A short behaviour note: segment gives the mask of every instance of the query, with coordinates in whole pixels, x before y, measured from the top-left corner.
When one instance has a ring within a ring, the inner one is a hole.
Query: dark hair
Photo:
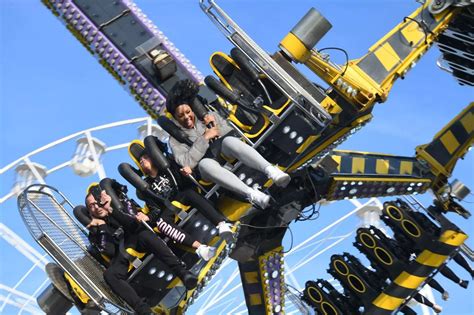
[[[87,198],[91,195],[93,194],[89,192],[88,192],[85,197],[84,202],[87,209],[89,209],[87,202]]]
[[[166,105],[167,111],[173,115],[174,115],[176,109],[179,105],[186,104],[191,105],[199,92],[199,88],[198,84],[188,79],[186,79],[177,82],[171,89],[167,96]]]
[[[94,183],[88,187],[86,196],[85,197],[85,204],[87,208],[87,199],[91,194],[97,202],[98,197],[100,202],[100,197],[101,189],[99,184]]]

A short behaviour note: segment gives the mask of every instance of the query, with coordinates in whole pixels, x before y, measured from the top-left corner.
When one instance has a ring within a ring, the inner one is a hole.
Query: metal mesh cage
[[[120,311],[120,305],[126,304],[112,292],[104,281],[103,274],[104,268],[89,254],[88,249],[90,245],[87,235],[87,230],[80,225],[71,215],[73,207],[63,194],[51,186],[35,184],[28,187],[18,196],[18,206],[20,214],[33,237],[58,264],[69,274],[94,302],[108,312],[115,313]]]

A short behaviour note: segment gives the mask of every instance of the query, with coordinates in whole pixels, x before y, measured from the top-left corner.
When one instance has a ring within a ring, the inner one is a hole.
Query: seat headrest
[[[128,151],[131,158],[140,171],[143,173],[143,171],[139,162],[140,161],[140,157],[146,152],[145,147],[142,141],[138,140],[134,140],[129,144],[128,149]]]
[[[159,146],[163,143],[157,139],[159,138],[152,136],[147,136],[144,140],[145,150],[152,162],[155,167],[160,171],[165,171],[170,168],[170,164],[168,160]]]
[[[118,168],[119,173],[131,184],[139,191],[143,191],[147,189],[148,188],[148,184],[142,178],[141,174],[138,173],[136,169],[133,168],[130,164],[126,163],[121,163]]]
[[[160,126],[172,137],[178,141],[186,144],[191,147],[193,143],[185,136],[184,132],[177,127],[169,118],[164,115],[162,115],[158,117],[157,121]]]
[[[73,213],[76,219],[85,227],[90,224],[91,220],[92,220],[89,213],[88,209],[83,205],[78,205],[73,209]]]

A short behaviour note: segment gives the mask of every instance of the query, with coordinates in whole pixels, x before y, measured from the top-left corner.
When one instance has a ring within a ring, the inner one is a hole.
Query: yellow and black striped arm
[[[449,230],[445,230],[436,242],[428,249],[423,250],[411,264],[398,276],[397,276],[387,288],[373,300],[371,305],[365,310],[364,314],[379,315],[392,314],[404,305],[405,299],[411,296],[425,282],[432,272],[440,267],[456,250],[467,239],[467,235],[459,231]]]
[[[241,281],[243,289],[247,307],[249,314],[265,314],[266,307],[265,306],[265,298],[262,286],[262,278],[260,272],[259,264],[257,260],[252,259],[252,260],[243,263],[239,261],[239,268],[241,277]]]
[[[438,194],[446,182],[447,177],[449,177],[458,159],[464,156],[473,143],[474,139],[474,102],[469,104],[466,108],[445,126],[441,131],[436,134],[431,142],[427,144],[416,147],[416,158],[423,161],[429,165],[431,173],[435,176],[433,187],[434,192]]]
[[[419,252],[417,258],[408,265],[397,275],[391,275],[392,282],[385,290],[372,301],[371,305],[366,312],[368,314],[390,314],[402,307],[406,299],[412,297],[416,290],[428,280],[435,270],[442,266],[463,242],[467,239],[467,235],[459,230],[453,223],[446,221],[441,223],[442,235],[438,237],[424,229],[421,225],[410,213],[412,211],[406,203],[401,202],[388,202],[384,203],[382,219],[393,230],[398,233],[402,233],[415,244],[413,250]],[[364,241],[370,244],[370,240],[365,239]]]
[[[449,23],[458,13],[458,9],[448,9],[435,16],[428,11],[428,1],[407,17],[370,48],[367,54],[359,59],[349,61],[347,65],[343,65],[337,68],[328,63],[317,51],[311,49],[311,55],[305,63],[311,70],[330,84],[343,95],[360,110],[365,110],[378,102],[382,102],[386,100],[395,80],[406,75],[407,71],[412,68],[438,37],[447,27]]]
[[[283,312],[284,303],[285,285],[284,277],[283,273],[284,267],[282,247],[278,247],[258,257],[258,260],[251,260],[243,263],[239,262],[239,266],[244,293],[249,314],[273,314]]]
[[[410,194],[423,193],[431,186],[431,178],[427,177],[422,171],[423,167],[415,158],[351,151],[333,151],[332,155],[326,157],[326,159],[332,159],[338,166],[331,175],[325,194],[325,200],[337,200],[346,199]]]

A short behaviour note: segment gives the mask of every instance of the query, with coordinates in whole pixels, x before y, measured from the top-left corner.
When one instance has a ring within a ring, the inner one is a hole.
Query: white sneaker
[[[269,179],[271,179],[278,187],[282,187],[283,188],[287,186],[291,180],[291,177],[286,173],[281,170],[277,167],[272,165],[269,166],[265,168],[265,173]]]
[[[442,294],[442,298],[445,302],[446,301],[449,299],[449,293],[446,291],[445,290]]]
[[[440,305],[434,304],[432,308],[435,313],[437,313],[437,314],[442,312],[442,307]]]
[[[214,257],[216,252],[216,248],[201,244],[196,250],[196,254],[205,261],[209,261],[212,257]]]
[[[231,229],[231,224],[224,221],[221,221],[217,226],[219,236],[227,242],[228,242],[232,241],[233,237],[233,233]]]
[[[248,195],[248,200],[253,204],[258,206],[263,209],[267,208],[269,204],[270,200],[270,196],[258,190],[252,189],[249,196]]]

